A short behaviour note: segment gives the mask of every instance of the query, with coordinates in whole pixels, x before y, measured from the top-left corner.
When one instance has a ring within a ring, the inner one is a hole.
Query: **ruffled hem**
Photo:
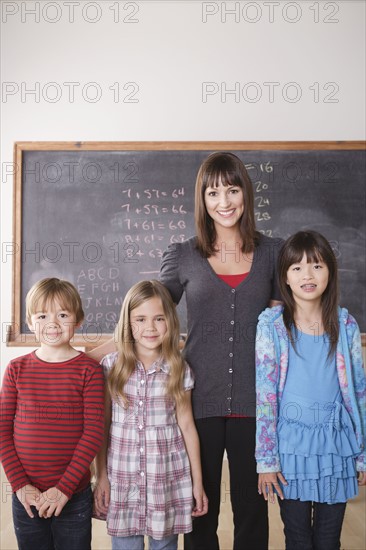
[[[330,503],[344,502],[358,494],[358,488],[355,463],[355,458],[360,454],[361,450],[356,438],[351,419],[343,403],[336,401],[330,407],[328,403],[318,404],[319,410],[323,412],[323,422],[314,423],[310,422],[314,416],[311,401],[289,395],[288,397],[301,408],[303,422],[280,416],[277,428],[280,455],[281,471],[288,484],[282,487],[285,499]]]
[[[279,444],[281,452],[285,454],[295,454],[307,457],[314,455],[326,455],[330,454],[337,455],[341,457],[357,457],[360,453],[360,448],[358,443],[352,426],[340,422],[329,424],[317,424],[309,426],[296,421],[287,420],[282,417],[278,423],[278,432]]]
[[[335,414],[329,422],[314,424],[307,424],[281,417],[278,423],[278,434],[280,454],[281,471],[289,485],[283,486],[284,498],[289,499],[330,503],[345,502],[358,494],[358,487],[356,475],[355,458],[360,454],[360,450],[349,415],[342,404],[336,403],[333,410]]]
[[[337,479],[344,479],[356,477],[355,459],[351,457],[343,457],[335,455],[315,455],[308,457],[291,454],[286,454],[280,453],[281,471],[287,480],[319,480],[326,477],[332,476]]]
[[[356,477],[352,477],[344,479],[336,478],[332,476],[327,476],[317,480],[291,480],[287,479],[288,485],[286,486],[281,484],[285,499],[290,499],[304,501],[311,501],[331,504],[343,502],[358,495],[358,486]]]

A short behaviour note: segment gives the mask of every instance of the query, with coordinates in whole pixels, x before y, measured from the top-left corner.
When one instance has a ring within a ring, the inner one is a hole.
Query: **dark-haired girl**
[[[286,541],[286,550],[335,550],[340,548],[340,536],[347,500],[358,494],[358,485],[366,485],[365,440],[366,383],[363,367],[360,333],[356,322],[347,310],[338,306],[338,281],[336,260],[328,241],[315,231],[300,231],[286,241],[279,256],[279,282],[284,305],[265,310],[259,319],[256,341],[257,393],[257,436],[256,455],[259,478],[258,488],[266,500],[274,501],[274,491],[278,494]]]

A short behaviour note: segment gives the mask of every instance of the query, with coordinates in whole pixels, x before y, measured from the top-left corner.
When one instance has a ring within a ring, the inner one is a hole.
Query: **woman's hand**
[[[269,500],[272,504],[275,501],[274,496],[274,490],[277,494],[282,500],[284,499],[282,491],[278,481],[279,479],[285,486],[287,483],[281,472],[272,472],[270,473],[260,473],[258,477],[258,490],[259,494],[263,494],[265,500]]]

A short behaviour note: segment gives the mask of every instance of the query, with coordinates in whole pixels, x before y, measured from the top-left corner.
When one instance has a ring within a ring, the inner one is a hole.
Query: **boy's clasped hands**
[[[59,516],[62,510],[69,499],[65,494],[55,487],[50,488],[46,491],[43,492],[29,484],[16,491],[17,497],[24,507],[29,517],[33,518],[34,515],[30,506],[34,506],[37,509],[39,517],[47,519],[51,517],[52,515]]]

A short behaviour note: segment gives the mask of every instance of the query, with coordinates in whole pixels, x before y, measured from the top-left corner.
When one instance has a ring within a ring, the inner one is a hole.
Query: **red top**
[[[104,379],[101,366],[83,353],[68,361],[59,363],[51,363],[40,360],[34,352],[12,360],[5,371],[1,393],[1,439],[0,458],[6,474],[14,492],[27,484],[31,484],[43,492],[52,487],[56,487],[70,498],[73,494],[86,488],[90,480],[90,464],[101,446],[103,435],[103,391]]]
[[[217,274],[219,278],[229,285],[230,287],[235,288],[248,276],[249,272],[244,273],[232,275],[223,275]],[[230,414],[232,415],[227,415],[224,417],[229,418],[244,418],[247,416],[243,415],[238,415]]]
[[[218,277],[230,286],[230,287],[235,288],[248,276],[249,272],[244,273],[232,275],[223,275],[217,274]]]

